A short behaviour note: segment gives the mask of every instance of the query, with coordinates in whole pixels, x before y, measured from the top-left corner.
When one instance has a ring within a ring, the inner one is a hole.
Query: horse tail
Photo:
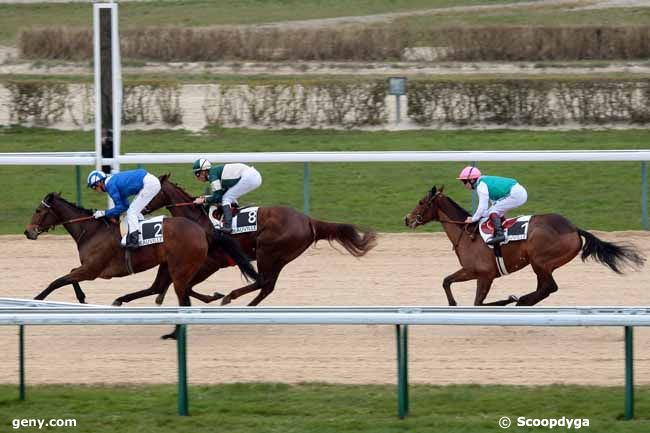
[[[211,235],[208,235],[209,239],[209,243],[214,242],[219,247],[223,249],[225,253],[233,259],[237,265],[247,281],[254,280],[256,281],[260,278],[257,272],[250,262],[250,260],[244,252],[240,244],[231,237],[218,230],[214,230]]]
[[[326,239],[331,243],[335,240],[340,244],[351,254],[356,257],[362,257],[375,246],[377,241],[377,233],[371,230],[362,230],[351,224],[343,224],[320,221],[314,219],[310,219],[310,223],[314,238],[314,243],[322,239]]]
[[[579,235],[585,239],[582,249],[581,259],[584,261],[590,257],[596,261],[605,265],[618,274],[622,274],[621,266],[629,266],[637,269],[643,266],[646,260],[643,254],[636,248],[627,244],[620,244],[607,242],[600,239],[589,232],[579,229],[578,230]]]

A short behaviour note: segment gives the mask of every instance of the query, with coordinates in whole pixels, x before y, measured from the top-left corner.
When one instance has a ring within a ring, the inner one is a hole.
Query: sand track
[[[410,327],[410,380],[414,383],[450,384],[457,383],[547,384],[560,383],[619,385],[623,383],[623,331],[619,328],[420,327]],[[195,326],[189,329],[189,378],[192,383],[216,383],[242,381],[324,381],[336,383],[393,383],[396,376],[394,330],[391,326]],[[420,233],[381,235],[378,247],[360,261],[321,242],[286,268],[266,305],[445,305],[445,298],[440,285],[444,276],[458,268],[450,243],[442,234]],[[170,383],[176,380],[175,344],[157,338],[170,327],[158,326],[33,326],[27,328],[27,378],[29,383]],[[74,243],[66,236],[43,235],[36,243],[19,236],[2,236],[0,296],[31,298],[54,279],[79,264]],[[575,260],[555,274],[561,289],[541,305],[648,305],[649,269],[619,277],[601,265]],[[154,271],[119,279],[82,283],[91,303],[107,304],[127,291],[145,288],[154,279]],[[4,350],[0,358],[0,384],[17,382],[17,328],[0,326],[0,341]],[[489,299],[525,293],[535,285],[530,268],[497,281]],[[636,329],[636,382],[650,385],[650,333],[643,329]],[[239,276],[232,268],[214,275],[198,289],[210,294],[215,289],[227,290],[243,284]],[[650,254],[650,234],[638,232],[599,233],[604,239],[631,241]],[[475,294],[472,282],[454,285],[458,302],[469,306]],[[50,300],[75,301],[71,288],[64,288],[52,295]],[[152,298],[135,303],[140,306],[154,304]],[[243,306],[251,297],[234,302]],[[167,304],[177,304],[173,294]]]

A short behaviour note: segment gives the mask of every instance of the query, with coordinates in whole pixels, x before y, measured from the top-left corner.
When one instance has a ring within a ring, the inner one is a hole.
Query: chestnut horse
[[[529,306],[536,304],[559,289],[552,275],[553,271],[569,262],[581,252],[582,261],[591,258],[605,265],[618,274],[622,274],[621,265],[627,265],[640,268],[646,260],[635,247],[602,241],[592,234],[576,227],[563,216],[556,214],[535,215],[530,219],[527,239],[506,244],[500,247],[507,270],[512,273],[530,264],[537,277],[537,289],[520,297],[511,296],[505,300],[488,303],[484,302],[494,279],[500,276],[495,260],[495,253],[475,234],[476,224],[465,224],[464,221],[470,214],[450,198],[444,195],[442,186],[438,191],[435,186],[427,194],[405,218],[405,225],[413,229],[434,220],[441,222],[444,230],[451,242],[462,267],[456,272],[444,278],[443,285],[449,305],[453,306],[457,305],[450,288],[452,283],[477,279],[477,286],[474,305],[506,305],[514,302],[518,305]]]
[[[91,211],[69,202],[56,193],[49,193],[36,209],[24,233],[28,239],[36,240],[40,234],[47,231],[57,225],[63,225],[76,242],[82,265],[50,283],[35,299],[42,300],[55,290],[66,285],[99,278],[110,279],[144,271],[158,265],[168,273],[181,306],[190,306],[189,297],[193,292],[189,283],[205,261],[211,245],[215,243],[213,237],[200,226],[192,221],[184,218],[164,218],[162,228],[164,242],[141,247],[135,251],[127,253],[120,245],[121,236],[118,224],[111,222],[104,218],[98,220],[93,217]]]
[[[253,283],[235,290],[224,296],[218,293],[211,296],[203,295],[206,302],[222,298],[221,304],[225,305],[243,295],[257,290],[261,292],[247,305],[256,306],[273,291],[280,273],[285,266],[299,256],[311,245],[320,240],[336,241],[355,257],[362,257],[376,245],[376,233],[372,231],[362,231],[353,225],[319,221],[288,207],[279,206],[259,207],[257,215],[258,227],[257,231],[232,235],[249,257],[257,262],[259,278]],[[166,205],[174,217],[184,217],[196,222],[207,232],[212,233],[214,229],[203,206],[193,204],[194,197],[169,180],[169,175],[160,176],[161,190],[151,201],[145,210],[150,213]],[[223,253],[216,252],[211,254],[190,284],[198,284],[220,269],[231,265]],[[168,270],[161,267],[150,290],[159,292],[156,303],[161,304],[169,284]]]

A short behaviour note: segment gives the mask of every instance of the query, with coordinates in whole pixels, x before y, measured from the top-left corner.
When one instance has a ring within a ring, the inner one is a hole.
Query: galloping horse
[[[320,240],[336,241],[355,257],[362,257],[376,245],[376,233],[372,231],[360,231],[355,225],[324,222],[311,218],[289,207],[274,206],[259,208],[257,215],[258,231],[232,235],[249,257],[256,260],[260,278],[253,283],[235,290],[224,296],[218,293],[211,296],[203,296],[206,302],[222,298],[221,304],[225,305],[241,296],[259,289],[260,293],[247,305],[256,306],[273,291],[280,273],[285,266],[299,256],[311,245]],[[169,175],[164,175],[160,177],[161,190],[148,205],[146,211],[152,212],[166,205],[174,217],[182,216],[196,222],[207,232],[213,232],[214,229],[206,212],[202,206],[193,205],[193,197],[169,180]],[[224,255],[216,252],[211,254],[190,284],[194,285],[204,280],[219,269],[230,265]],[[159,292],[156,303],[161,304],[169,284],[165,269],[161,267],[150,290]]]
[[[537,290],[520,297],[511,296],[505,300],[488,303],[484,302],[494,279],[500,276],[495,260],[495,253],[475,234],[476,224],[465,224],[464,220],[471,215],[451,199],[443,194],[443,187],[438,190],[434,187],[405,218],[405,224],[412,229],[434,220],[441,222],[444,230],[451,242],[462,267],[456,272],[444,278],[443,285],[449,305],[453,306],[457,305],[450,288],[452,283],[477,279],[477,286],[474,305],[506,305],[514,302],[518,305],[528,306],[536,304],[559,289],[552,275],[553,271],[569,262],[580,252],[583,261],[590,257],[607,266],[616,273],[622,274],[621,265],[640,267],[646,262],[644,256],[634,247],[602,241],[592,234],[576,227],[563,216],[556,214],[534,215],[529,222],[527,240],[509,243],[501,247],[504,262],[508,271],[513,272],[530,264],[537,277]]]
[[[36,209],[24,233],[28,239],[36,240],[40,234],[47,231],[57,225],[63,225],[76,242],[82,265],[74,269],[69,273],[55,280],[34,299],[44,300],[51,292],[63,286],[97,278],[110,279],[144,271],[158,265],[169,275],[181,306],[190,306],[189,297],[193,292],[189,283],[206,259],[209,250],[214,240],[202,227],[188,219],[171,217],[163,219],[162,232],[165,242],[141,247],[137,251],[127,253],[120,245],[121,236],[119,226],[104,219],[98,220],[93,217],[91,211],[69,202],[56,193],[49,193]]]

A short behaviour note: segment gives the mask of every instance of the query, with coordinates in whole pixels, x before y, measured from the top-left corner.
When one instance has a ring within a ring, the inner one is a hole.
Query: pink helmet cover
[[[476,167],[470,166],[466,166],[460,173],[457,179],[462,180],[468,180],[466,179],[472,180],[477,179],[481,177],[481,173],[479,169]]]

